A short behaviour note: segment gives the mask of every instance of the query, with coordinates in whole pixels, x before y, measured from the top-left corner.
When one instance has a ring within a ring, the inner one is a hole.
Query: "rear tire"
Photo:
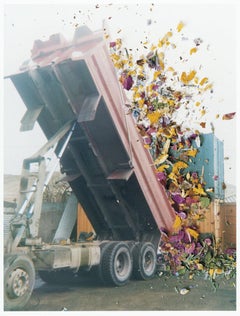
[[[155,274],[156,270],[157,260],[157,256],[156,251],[152,243],[148,242],[146,243],[140,243],[135,245],[132,251],[133,255],[133,275],[135,279],[144,280],[148,280],[153,278]]]
[[[123,286],[129,281],[132,271],[133,264],[132,263],[132,256],[129,247],[126,243],[122,242],[116,242],[106,245],[102,257],[101,263],[100,265],[102,278],[105,284],[119,286]]]
[[[24,255],[14,255],[12,256],[7,256],[4,265],[4,307],[5,311],[16,310],[21,310],[27,303],[31,296],[34,287],[35,281],[35,269],[33,264],[30,258]]]

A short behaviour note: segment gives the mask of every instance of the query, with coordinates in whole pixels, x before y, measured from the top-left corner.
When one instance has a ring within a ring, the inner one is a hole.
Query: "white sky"
[[[25,59],[29,59],[34,39],[47,39],[52,33],[63,33],[68,39],[73,36],[75,23],[88,25],[93,31],[101,28],[104,18],[107,23],[113,39],[120,37],[125,40],[128,48],[142,47],[139,41],[144,41],[146,37],[155,43],[171,29],[175,30],[179,20],[186,24],[181,33],[188,41],[181,40],[177,48],[179,55],[193,47],[193,39],[199,37],[203,40],[201,51],[192,58],[192,65],[201,65],[203,74],[210,78],[214,85],[214,92],[211,98],[205,101],[208,109],[208,122],[213,121],[216,135],[220,140],[224,140],[225,154],[229,159],[225,161],[225,181],[232,184],[236,183],[236,118],[227,122],[221,119],[222,114],[236,111],[236,47],[237,31],[236,20],[236,9],[231,1],[218,1],[216,5],[203,1],[199,4],[189,4],[181,2],[177,5],[172,3],[168,4],[161,1],[132,1],[130,5],[120,1],[94,1],[80,1],[76,4],[70,5],[66,2],[42,1],[40,6],[31,1],[27,4],[11,4],[12,1],[5,1],[4,16],[4,75],[14,74]],[[22,160],[37,151],[46,141],[37,125],[32,132],[19,133],[20,121],[26,109],[11,82],[8,78],[4,83],[4,173],[17,174],[21,173]],[[174,59],[168,61],[174,66],[176,62]],[[215,114],[220,114],[220,118],[216,121]],[[95,8],[98,3],[100,8]]]

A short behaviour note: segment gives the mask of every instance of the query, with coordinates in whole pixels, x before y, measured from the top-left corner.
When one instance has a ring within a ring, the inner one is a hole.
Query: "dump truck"
[[[21,121],[21,131],[31,130],[37,121],[48,142],[29,158],[24,159],[16,211],[9,223],[9,235],[5,241],[4,268],[4,310],[16,310],[24,307],[31,296],[35,282],[36,272],[45,282],[53,282],[69,271],[73,273],[95,270],[105,284],[117,286],[125,285],[132,277],[145,280],[152,278],[155,274],[157,261],[157,252],[162,229],[171,231],[176,214],[170,203],[165,189],[157,179],[155,167],[150,153],[144,146],[143,140],[137,129],[133,118],[127,106],[128,100],[120,84],[113,64],[110,57],[103,30],[92,32],[86,25],[76,29],[72,40],[68,41],[60,34],[53,34],[47,41],[36,40],[31,51],[31,58],[22,64],[18,72],[5,77],[10,79],[21,97],[27,109]],[[73,194],[69,198],[52,242],[45,243],[39,235],[43,194],[56,167],[59,166],[64,180],[68,182]],[[77,220],[72,210],[76,205],[76,201],[81,204],[94,229],[94,238],[70,238],[72,226],[68,223]],[[49,159],[49,152],[53,152],[53,158]]]

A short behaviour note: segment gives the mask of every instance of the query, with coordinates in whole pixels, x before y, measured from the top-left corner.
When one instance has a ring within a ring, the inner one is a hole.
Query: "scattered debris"
[[[109,48],[111,58],[119,76],[119,80],[126,92],[129,102],[128,109],[132,114],[139,132],[143,138],[144,146],[151,153],[156,169],[156,176],[158,180],[165,188],[170,201],[176,212],[176,219],[173,226],[173,233],[162,231],[160,251],[164,259],[161,263],[174,273],[179,275],[189,270],[193,273],[195,271],[206,271],[210,279],[214,281],[217,274],[235,273],[236,267],[236,254],[221,254],[213,238],[204,239],[198,229],[198,222],[204,220],[204,211],[211,201],[209,194],[214,188],[205,189],[205,183],[202,174],[188,171],[188,165],[197,157],[198,149],[201,145],[200,140],[200,131],[185,124],[187,117],[189,122],[193,121],[198,122],[201,127],[205,129],[206,123],[203,119],[208,109],[202,104],[206,93],[213,93],[212,84],[207,77],[199,78],[197,71],[193,69],[179,73],[172,66],[168,64],[167,51],[174,49],[178,46],[170,40],[174,37],[173,31],[169,31],[155,44],[149,43],[147,39],[141,43],[148,53],[138,56],[134,56],[127,49],[123,49],[123,42],[119,39],[111,43]],[[196,38],[193,43],[197,46],[191,49],[190,54],[196,53],[201,47],[202,39]],[[236,113],[224,114],[224,119],[232,119]],[[178,33],[183,29],[184,23],[180,22],[176,29]],[[183,120],[179,122],[178,115],[184,110]],[[181,61],[188,62],[182,56]],[[219,180],[216,174],[214,181]],[[196,112],[196,106],[200,110]]]
[[[182,288],[179,293],[182,295],[185,295],[189,293],[190,291],[190,289],[186,288]]]
[[[223,115],[222,118],[224,120],[229,120],[233,119],[236,113],[237,112],[231,112],[233,113],[228,113]]]

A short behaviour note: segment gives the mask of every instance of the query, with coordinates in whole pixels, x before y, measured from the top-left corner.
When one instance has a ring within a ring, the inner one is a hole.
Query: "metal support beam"
[[[31,237],[35,238],[38,236],[40,220],[42,208],[42,204],[45,181],[46,171],[46,162],[43,158],[39,164],[39,172],[37,189],[35,195],[34,203],[34,207],[33,211],[34,215],[31,220],[30,227],[30,231]]]

